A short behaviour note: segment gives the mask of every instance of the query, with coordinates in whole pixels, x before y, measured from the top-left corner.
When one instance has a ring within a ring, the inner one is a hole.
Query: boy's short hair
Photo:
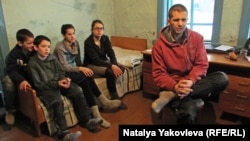
[[[51,42],[51,41],[47,36],[43,35],[39,35],[35,37],[33,44],[37,46],[44,40],[49,41],[47,42]]]
[[[32,32],[27,29],[23,28],[25,29],[21,29],[17,31],[16,36],[16,40],[22,42],[23,42],[29,37],[34,38],[34,36]]]

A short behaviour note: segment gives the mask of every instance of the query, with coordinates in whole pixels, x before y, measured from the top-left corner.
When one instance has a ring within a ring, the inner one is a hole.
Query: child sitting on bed
[[[98,88],[94,80],[93,75],[94,74],[92,70],[86,67],[82,66],[82,64],[80,54],[80,47],[78,41],[76,40],[75,33],[75,29],[73,25],[71,24],[64,24],[61,28],[61,34],[63,35],[64,39],[57,44],[55,49],[54,52],[55,54],[58,58],[63,67],[66,72],[66,76],[70,78],[70,79],[81,87],[84,93],[87,102],[91,109],[94,116],[95,117],[99,117],[103,119],[103,123],[100,125],[105,128],[109,128],[111,126],[109,122],[105,120],[104,120],[99,111],[99,109],[96,103],[95,99],[95,95],[101,103],[103,109],[108,110],[118,109],[118,108],[121,104],[121,100],[110,100],[103,95]]]
[[[92,34],[85,40],[84,45],[84,65],[88,66],[89,68],[93,70],[94,74],[106,77],[107,86],[110,93],[112,99],[120,99],[117,92],[116,85],[116,78],[122,75],[124,71],[124,69],[120,64],[119,66],[113,49],[112,48],[111,43],[108,37],[109,36],[104,35],[104,25],[102,21],[100,20],[94,20],[91,26],[91,30]],[[119,107],[122,109],[127,109],[127,106],[122,102],[121,106]]]
[[[67,126],[66,120],[64,114],[64,106],[63,102],[61,98],[61,94],[65,96],[70,99],[73,103],[73,105],[80,121],[90,130],[95,130],[102,122],[102,118],[91,119],[91,115],[85,100],[82,94],[82,90],[78,86],[71,82],[70,78],[64,76],[65,73],[63,69],[55,56],[50,54],[50,46],[51,42],[49,38],[43,35],[38,35],[34,40],[34,49],[37,53],[32,57],[30,59],[27,66],[28,74],[33,85],[36,88],[39,99],[43,102],[46,107],[52,110],[54,114],[52,116],[57,126],[58,136],[59,140],[66,141],[77,141],[81,135],[80,130],[75,133],[70,133]]]

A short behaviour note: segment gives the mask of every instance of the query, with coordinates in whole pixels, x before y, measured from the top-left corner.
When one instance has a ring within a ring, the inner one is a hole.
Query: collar
[[[169,26],[163,31],[165,38],[166,36],[167,40],[173,43],[178,43],[182,44],[184,40],[188,37],[188,33],[187,28],[186,28],[181,37],[177,40],[176,41],[172,34]]]
[[[22,52],[26,55],[30,54],[31,52],[25,50],[21,47]]]
[[[67,42],[69,41],[63,40],[63,43],[67,51],[68,51],[73,54],[77,54],[78,53],[78,49],[79,45],[78,45],[77,41],[76,41],[72,43]]]

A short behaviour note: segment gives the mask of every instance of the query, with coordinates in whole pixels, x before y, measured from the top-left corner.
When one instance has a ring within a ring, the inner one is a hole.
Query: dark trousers
[[[84,125],[92,118],[91,113],[91,111],[87,103],[83,93],[82,88],[78,86],[78,85],[73,82],[71,82],[71,84],[70,88],[66,89],[62,88],[60,93],[66,97],[71,100],[72,104],[73,104],[74,110],[77,116],[79,121]]]
[[[219,96],[222,91],[225,90],[229,83],[229,81],[227,75],[223,72],[218,71],[218,72],[211,73],[209,74],[205,77],[200,80],[192,87],[193,91],[192,93],[180,100],[178,99],[171,102],[170,105],[173,107],[177,114],[177,120],[178,124],[194,124],[194,121],[196,117],[197,107],[197,105],[199,101],[198,99],[200,98],[205,101],[207,100],[211,100],[216,102],[219,100]]]
[[[16,111],[17,101],[17,89],[15,85],[8,75],[6,75],[3,79],[3,89],[4,95],[5,107],[8,112],[14,112]]]
[[[102,94],[101,93],[95,82],[93,77],[86,77],[83,73],[79,72],[66,72],[66,76],[72,79],[70,80],[75,83],[81,87],[83,91],[84,95],[89,106],[91,107],[95,105],[97,105],[95,99],[94,95],[95,96],[98,97]]]
[[[111,97],[111,99],[115,99],[119,98],[117,94],[116,83],[116,78],[114,74],[112,69],[107,67],[98,66],[92,65],[88,65],[89,68],[93,70],[94,74],[101,77],[105,77],[106,78],[107,86],[108,90],[109,90]],[[121,65],[119,65],[120,69],[124,72],[125,68]]]
[[[69,132],[68,129],[66,121],[64,114],[64,105],[62,100],[61,97],[60,89],[53,89],[51,90],[37,91],[38,96],[41,101],[42,101],[46,108],[53,111],[53,115],[49,115],[52,116],[56,124],[58,130],[58,134],[59,136],[63,136],[65,134]]]
[[[193,91],[190,95],[191,98],[201,98],[204,100],[210,99],[214,101],[218,101],[219,95],[223,90],[225,90],[229,83],[229,81],[227,75],[223,72],[219,71],[208,74],[206,77],[205,77],[200,80],[192,87]]]
[[[61,98],[61,94],[71,100],[76,114],[80,122],[84,125],[88,122],[91,117],[91,112],[87,104],[86,103],[84,96],[80,87],[73,83],[71,83],[71,86],[67,89],[61,88],[63,89],[55,90],[51,90],[39,91],[37,92],[40,99],[44,104],[46,107],[47,108],[51,108],[49,109],[53,110],[54,114],[53,116],[57,126],[58,126],[58,133],[59,135],[64,134],[68,132],[68,128],[66,122],[66,120],[64,114],[64,106],[63,102]]]

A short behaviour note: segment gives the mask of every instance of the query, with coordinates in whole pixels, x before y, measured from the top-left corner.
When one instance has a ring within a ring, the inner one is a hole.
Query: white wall
[[[146,38],[148,41],[148,48],[152,48],[152,40],[153,40],[157,37],[156,32],[157,34],[157,0],[113,0],[114,4],[114,18],[115,30],[115,34],[118,35],[133,37]]]
[[[76,34],[81,45],[83,46],[84,39],[88,37],[90,33],[91,23],[94,19],[99,18],[104,22],[105,26],[105,34],[113,34],[114,27],[113,24],[113,9],[112,0],[2,0],[5,21],[8,38],[9,43],[11,49],[16,44],[16,40],[15,35],[17,30],[21,28],[28,28],[33,32],[35,36],[41,34],[47,35],[52,41],[52,47],[53,49],[57,41],[62,40],[60,29],[61,25],[66,23],[70,23],[74,25],[76,29]]]
[[[61,40],[60,28],[63,23],[70,23],[75,26],[78,39],[83,47],[83,41],[90,33],[90,27],[92,20],[99,18],[105,23],[105,34],[110,35],[115,35],[144,38],[148,39],[148,48],[152,48],[152,42],[157,36],[157,0],[1,0],[3,8],[6,28],[8,36],[8,40],[11,48],[15,45],[16,41],[15,36],[17,30],[21,28],[29,28],[35,35],[44,34],[52,39],[52,49],[58,40]],[[242,0],[238,1],[232,0],[224,0],[221,30],[220,38],[220,42],[224,44],[237,45],[237,38],[239,30],[239,25],[241,14]]]
[[[114,14],[115,34],[124,36],[139,37],[148,39],[148,48],[152,48],[152,41],[158,36],[154,34],[157,33],[157,0],[113,0],[114,10]],[[222,17],[221,26],[221,30],[219,42],[222,44],[236,46],[237,44],[240,22],[243,0],[236,1],[234,0],[224,0]]]
[[[241,12],[242,8],[243,0],[239,0],[235,1],[236,0],[224,0],[222,18],[221,28],[220,39],[220,43],[229,45],[236,46],[237,44],[238,37],[240,25]]]

